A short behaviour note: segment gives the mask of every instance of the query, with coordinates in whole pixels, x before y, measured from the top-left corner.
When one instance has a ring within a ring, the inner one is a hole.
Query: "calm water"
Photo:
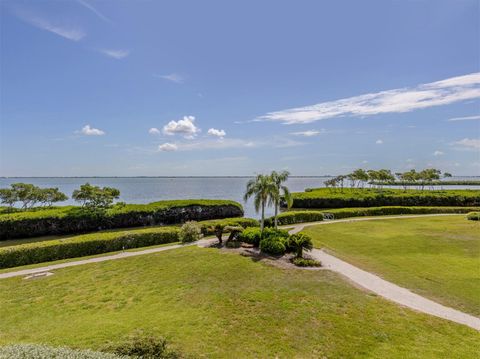
[[[0,188],[7,187],[12,183],[21,182],[34,184],[41,187],[57,187],[68,196],[82,184],[88,182],[94,185],[115,187],[119,189],[121,193],[120,200],[129,203],[147,203],[161,200],[172,199],[230,199],[242,203],[244,207],[246,216],[257,218],[251,199],[245,204],[243,200],[244,191],[249,177],[181,177],[169,178],[161,177],[139,178],[123,178],[0,178]],[[323,187],[324,180],[329,177],[292,177],[286,184],[292,192],[302,191],[310,187]],[[273,208],[268,208],[267,215],[273,214]],[[75,204],[71,199],[61,204]],[[459,186],[446,186],[443,188],[462,188]],[[480,189],[480,186],[468,186],[472,189]],[[479,178],[464,178],[473,180]],[[459,177],[454,179],[463,179]]]

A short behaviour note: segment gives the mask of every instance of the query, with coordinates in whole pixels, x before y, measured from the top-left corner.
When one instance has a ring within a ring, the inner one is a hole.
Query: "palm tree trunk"
[[[264,219],[265,205],[265,201],[262,201],[261,216],[261,221],[260,226],[262,234],[263,233],[264,227]]]
[[[278,221],[277,217],[278,213],[278,202],[275,202],[275,208],[274,223],[275,229],[278,229]]]

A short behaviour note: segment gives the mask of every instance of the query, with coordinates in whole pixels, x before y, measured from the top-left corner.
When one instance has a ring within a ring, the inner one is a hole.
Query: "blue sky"
[[[478,0],[378,1],[102,1],[98,0],[40,1],[3,0],[0,4],[1,17],[0,176],[248,175],[274,169],[289,169],[293,175],[315,175],[344,173],[356,168],[390,168],[397,171],[434,166],[457,175],[480,175],[480,35],[479,4]]]

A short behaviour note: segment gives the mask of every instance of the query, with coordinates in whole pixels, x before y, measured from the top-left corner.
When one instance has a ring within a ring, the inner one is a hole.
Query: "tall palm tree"
[[[273,193],[272,200],[274,204],[275,210],[274,219],[274,223],[276,230],[278,227],[278,212],[280,205],[281,198],[283,197],[286,203],[288,208],[290,208],[293,202],[293,199],[289,190],[283,183],[286,182],[290,174],[288,171],[283,171],[279,173],[273,170],[270,176],[275,186],[276,191]]]
[[[254,203],[255,209],[257,213],[261,210],[261,231],[263,232],[264,227],[265,211],[265,207],[272,204],[272,198],[276,191],[276,188],[270,176],[266,175],[258,174],[255,179],[251,179],[247,184],[246,189],[244,196],[244,200],[247,201],[250,197],[254,196]]]

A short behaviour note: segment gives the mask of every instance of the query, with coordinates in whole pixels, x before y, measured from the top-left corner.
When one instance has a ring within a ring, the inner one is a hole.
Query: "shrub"
[[[339,219],[352,217],[367,216],[399,215],[408,214],[432,214],[467,213],[478,207],[414,207],[393,206],[389,207],[379,207],[357,208],[349,208],[333,209],[325,211],[311,210],[283,212],[278,217],[279,225],[287,225],[297,223],[302,223],[320,221],[324,220],[324,215],[327,213],[333,214],[334,219]],[[270,224],[274,222],[270,217],[266,223]]]
[[[0,347],[0,358],[5,359],[49,359],[53,358],[72,359],[126,359],[130,357],[108,353],[96,352],[98,351],[72,349],[65,347],[53,347],[41,344],[14,344]]]
[[[302,267],[319,267],[321,266],[321,262],[318,261],[313,259],[308,259],[300,257],[295,257],[291,259],[291,262],[297,266]]]
[[[259,246],[261,251],[272,255],[283,255],[286,251],[285,241],[284,238],[280,237],[268,237],[261,240]]]
[[[31,237],[46,235],[73,234],[106,229],[170,224],[175,224],[193,220],[209,220],[221,218],[244,216],[241,205],[233,201],[217,200],[175,200],[173,201],[163,201],[146,204],[138,204],[116,205],[101,212],[86,210],[80,207],[68,206],[49,208],[34,209],[26,211],[18,211],[11,213],[0,212],[0,240]],[[253,220],[246,219],[246,223]]]
[[[270,228],[265,228],[263,232],[263,234],[262,238],[281,238],[285,240],[289,237],[288,231],[280,229]]]
[[[319,189],[312,189],[307,192],[297,193],[293,193],[293,203],[292,208],[333,208],[356,207],[389,206],[480,206],[480,190],[440,190],[430,191],[410,190],[404,191],[400,189],[346,189],[335,191],[325,188]]]
[[[128,337],[122,342],[109,344],[102,350],[109,352],[115,353],[115,354],[132,358],[153,359],[176,359],[181,357],[179,353],[169,348],[168,342],[165,338],[152,335],[147,335],[140,331]]]
[[[259,244],[261,240],[262,236],[260,228],[247,228],[239,235],[239,240],[243,241],[243,242],[251,244],[257,247]]]
[[[297,233],[299,234],[294,234],[289,237],[287,243],[287,250],[292,251],[294,252],[297,258],[299,258],[303,257],[303,250],[309,250],[313,249],[313,244],[311,239],[308,235],[301,233]]]
[[[219,243],[222,243],[222,237],[224,233],[230,232],[232,228],[241,227],[242,229],[250,227],[258,227],[259,224],[257,220],[248,218],[234,218],[232,219],[225,219],[219,220],[203,221],[201,224],[201,230],[203,235],[205,236],[214,234],[219,240]]]
[[[97,186],[89,185],[91,184],[87,183],[80,186],[80,189],[73,191],[72,197],[75,201],[82,202],[82,205],[88,208],[93,209],[102,209],[110,207],[114,200],[120,197],[120,191],[117,189],[109,187],[105,187],[101,188]]]
[[[467,214],[467,219],[469,220],[480,221],[480,212],[471,212]]]
[[[199,240],[201,236],[201,230],[200,226],[197,222],[193,221],[189,221],[182,225],[181,230],[180,228],[179,238],[182,243],[194,242],[195,241]]]
[[[9,247],[0,248],[0,268],[6,268],[58,260],[98,254],[121,250],[175,242],[179,240],[179,230],[175,227],[162,227],[158,228],[141,229],[126,231],[120,231],[100,232],[61,239],[23,244]]]

